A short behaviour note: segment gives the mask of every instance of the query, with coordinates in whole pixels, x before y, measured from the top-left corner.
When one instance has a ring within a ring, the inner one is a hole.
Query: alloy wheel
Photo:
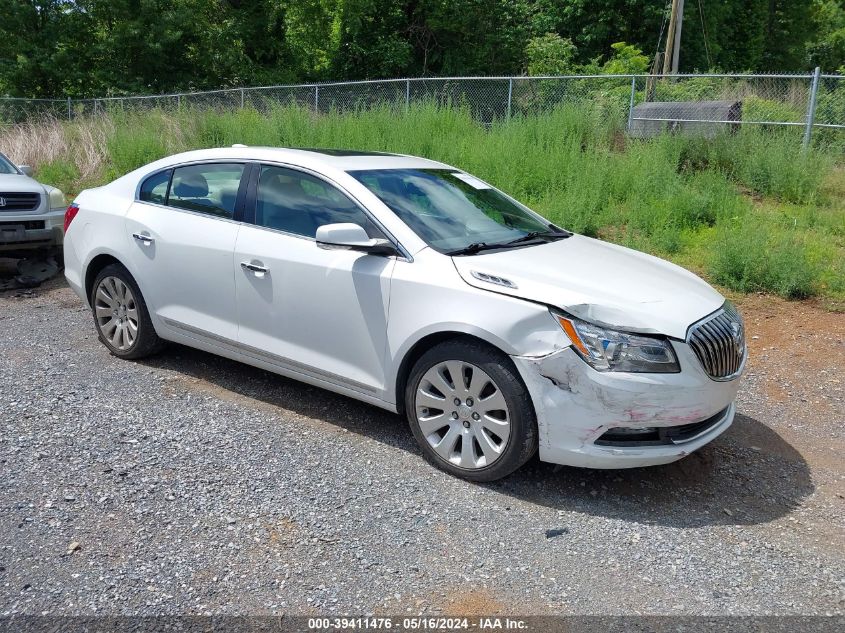
[[[461,468],[472,470],[488,467],[501,457],[507,445],[511,428],[508,406],[502,391],[488,374],[475,365],[457,360],[440,362],[427,370],[421,379],[415,393],[416,420],[423,435],[434,451],[443,459]]]
[[[116,350],[125,351],[132,347],[138,335],[139,320],[138,309],[134,295],[128,285],[118,277],[110,276],[103,278],[96,289],[94,307],[97,324],[105,340]]]

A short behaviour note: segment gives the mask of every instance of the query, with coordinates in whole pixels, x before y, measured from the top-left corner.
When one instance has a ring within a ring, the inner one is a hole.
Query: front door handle
[[[155,241],[150,235],[142,233],[132,233],[132,237],[136,240],[143,243],[146,247],[150,245]]]
[[[259,263],[245,261],[241,262],[241,266],[246,270],[252,271],[257,276],[262,276],[270,270]]]

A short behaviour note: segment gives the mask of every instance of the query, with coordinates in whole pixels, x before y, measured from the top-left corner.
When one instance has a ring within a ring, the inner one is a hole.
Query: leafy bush
[[[547,34],[529,39],[525,52],[528,74],[533,76],[554,75],[563,75],[572,74],[576,68],[575,61],[576,47],[570,39],[562,37],[556,33],[547,33]]]
[[[648,58],[641,49],[633,45],[623,42],[612,43],[611,47],[614,52],[611,57],[603,66],[602,71],[606,74],[644,74],[648,72],[650,63]]]

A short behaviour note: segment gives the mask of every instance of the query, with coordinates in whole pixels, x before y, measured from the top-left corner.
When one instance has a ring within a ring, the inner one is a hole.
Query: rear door
[[[162,321],[164,326],[188,335],[237,340],[237,315],[233,274],[233,253],[240,225],[239,208],[242,204],[249,167],[245,162],[206,162],[183,165],[152,175],[143,182],[138,197],[126,217],[126,229],[131,248],[131,256],[138,282],[151,312]]]
[[[384,364],[390,281],[396,258],[372,255],[350,250],[321,248],[315,241],[316,228],[324,224],[352,222],[362,225],[372,237],[385,237],[361,207],[331,183],[309,172],[278,166],[262,165],[258,174],[257,191],[250,199],[235,250],[235,281],[239,320],[239,340],[244,351],[287,368],[372,396],[381,397],[384,384]]]

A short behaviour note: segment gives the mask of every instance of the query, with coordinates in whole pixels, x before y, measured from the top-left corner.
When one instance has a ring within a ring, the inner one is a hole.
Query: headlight
[[[670,373],[680,372],[680,368],[672,346],[668,340],[640,335],[625,333],[598,326],[572,317],[553,314],[572,342],[575,350],[588,364],[598,371]]]
[[[54,210],[59,209],[64,209],[67,205],[65,198],[62,192],[58,189],[54,188],[50,188],[48,197],[49,203],[50,208]]]

